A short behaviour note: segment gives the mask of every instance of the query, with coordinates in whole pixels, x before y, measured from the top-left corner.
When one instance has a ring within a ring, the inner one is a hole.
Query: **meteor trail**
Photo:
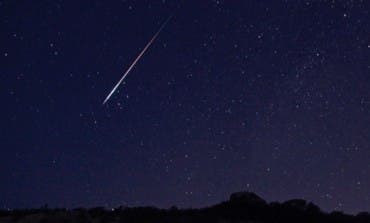
[[[103,103],[103,105],[105,104],[116,90],[121,83],[132,69],[139,60],[150,46],[154,41],[157,37],[161,31],[166,25],[172,17],[171,15],[161,26],[159,29],[152,38],[147,44],[137,57],[126,71],[121,78],[108,95],[105,99]]]

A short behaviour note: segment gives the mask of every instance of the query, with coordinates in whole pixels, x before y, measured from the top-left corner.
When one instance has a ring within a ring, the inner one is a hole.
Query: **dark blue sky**
[[[0,112],[0,208],[38,207],[46,203],[53,207],[141,205],[196,207],[208,205],[227,199],[230,193],[242,190],[252,191],[269,201],[303,198],[314,202],[326,210],[343,210],[347,212],[370,211],[370,203],[370,6],[366,1],[171,1],[0,1],[0,97],[2,104]],[[103,106],[103,101],[114,85],[162,24],[170,15],[174,16],[109,101]]]

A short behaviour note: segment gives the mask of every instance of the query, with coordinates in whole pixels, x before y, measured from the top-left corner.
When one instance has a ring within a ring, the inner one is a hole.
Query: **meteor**
[[[161,26],[159,29],[152,38],[147,44],[144,48],[136,58],[130,66],[126,71],[121,78],[108,95],[105,99],[103,103],[103,105],[107,102],[118,87],[128,74],[133,68],[143,55],[150,46],[154,41],[162,30],[166,25],[172,17],[171,15]]]

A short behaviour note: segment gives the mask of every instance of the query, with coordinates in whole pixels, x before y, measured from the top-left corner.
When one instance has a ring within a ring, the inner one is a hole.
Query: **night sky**
[[[9,1],[0,1],[0,149],[0,208],[37,208],[47,203],[51,207],[133,206],[154,205],[160,207],[200,207],[226,200],[232,192],[246,190],[255,192],[268,201],[283,201],[294,198],[302,198],[314,202],[326,211],[341,210],[351,213],[370,210],[370,7],[369,1],[290,0],[250,1],[54,1]],[[166,19],[173,16],[147,51],[107,103],[102,105],[103,100]]]

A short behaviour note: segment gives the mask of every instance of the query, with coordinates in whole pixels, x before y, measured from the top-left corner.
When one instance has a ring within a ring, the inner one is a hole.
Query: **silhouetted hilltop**
[[[0,223],[65,223],[69,222],[76,223],[113,223],[146,222],[177,223],[194,222],[205,223],[209,222],[224,223],[230,223],[234,222],[243,223],[291,223],[289,222],[299,223],[370,223],[370,214],[363,212],[356,215],[350,215],[339,212],[324,213],[314,204],[301,199],[294,199],[282,203],[276,202],[268,203],[264,200],[255,194],[250,192],[238,192],[231,195],[229,200],[209,207],[198,209],[179,209],[175,207],[168,209],[160,209],[153,207],[120,207],[110,210],[99,207],[89,209],[79,208],[70,210],[64,209],[49,209],[46,207],[38,209],[16,210],[0,210]]]

